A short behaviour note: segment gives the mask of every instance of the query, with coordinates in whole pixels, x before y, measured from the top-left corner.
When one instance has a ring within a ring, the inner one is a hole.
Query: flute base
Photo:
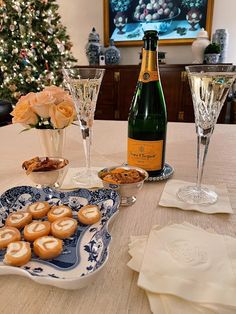
[[[100,186],[100,180],[98,177],[98,171],[96,170],[91,169],[89,170],[85,168],[80,170],[73,176],[72,180],[78,187],[85,188],[95,188]]]
[[[196,186],[185,186],[187,187],[183,187],[178,190],[177,195],[181,201],[182,201],[189,204],[204,204],[206,205],[213,204],[217,201],[218,197],[216,193],[215,192],[210,190],[207,188],[199,188]]]
[[[121,197],[120,207],[121,206],[129,206],[133,205],[136,201],[136,197],[135,196],[131,196],[129,197]]]

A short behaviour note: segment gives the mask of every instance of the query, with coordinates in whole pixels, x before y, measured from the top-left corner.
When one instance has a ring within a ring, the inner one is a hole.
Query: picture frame
[[[210,39],[211,33],[214,0],[121,0],[103,0],[104,26],[104,45],[108,47],[110,40],[113,40],[116,46],[141,46],[143,42],[142,40],[145,29],[156,29],[159,34],[160,45],[178,45],[191,44],[202,27],[207,31]]]

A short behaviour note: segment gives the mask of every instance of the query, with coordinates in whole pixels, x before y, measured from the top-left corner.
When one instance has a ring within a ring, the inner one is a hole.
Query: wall
[[[103,43],[103,0],[57,0],[60,7],[59,12],[61,15],[63,24],[67,26],[68,32],[74,45],[73,50],[75,57],[78,58],[78,64],[84,65],[88,64],[85,52],[85,46],[87,41],[88,35],[92,28],[94,26],[100,35],[101,43]],[[235,28],[235,23],[236,1],[232,0],[223,1],[221,0],[215,0],[213,18],[212,33],[218,28],[224,28],[228,29],[229,35],[229,43],[228,54],[226,62],[236,63],[236,37],[234,36]],[[161,50],[167,52],[167,62],[176,64],[181,63],[192,63],[191,45],[185,45],[183,46],[161,46]],[[120,49],[122,58],[121,60],[121,64],[137,64],[139,61],[139,55],[140,47],[125,47]]]

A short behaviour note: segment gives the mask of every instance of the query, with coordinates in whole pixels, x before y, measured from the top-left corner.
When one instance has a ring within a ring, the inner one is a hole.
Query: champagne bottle
[[[132,101],[129,113],[128,122],[128,165],[137,166],[144,169],[148,172],[150,177],[154,177],[160,175],[163,170],[165,162],[166,130],[167,132],[167,117],[165,101],[160,80],[157,62],[157,46],[158,36],[157,31],[151,30],[144,32],[144,46],[142,50],[142,57],[141,70],[139,76],[138,81]]]

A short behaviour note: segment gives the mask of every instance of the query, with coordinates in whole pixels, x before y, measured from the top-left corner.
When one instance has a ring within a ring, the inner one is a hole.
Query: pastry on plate
[[[6,248],[10,242],[18,241],[21,239],[21,235],[19,230],[17,228],[8,226],[6,226],[1,228],[0,229],[0,249]]]
[[[75,219],[68,217],[63,217],[58,219],[51,224],[51,231],[52,235],[58,238],[63,239],[67,238],[74,234],[77,228],[77,222]]]
[[[24,239],[31,242],[36,240],[38,238],[43,236],[47,236],[50,232],[51,225],[50,222],[46,221],[34,221],[28,225],[27,224],[24,228],[23,235],[24,233]]]
[[[33,244],[33,249],[35,254],[43,260],[52,259],[56,257],[61,254],[63,248],[63,244],[62,240],[56,238],[52,236],[44,236],[35,240]]]
[[[29,205],[27,210],[31,213],[34,219],[37,219],[45,217],[50,209],[50,206],[48,202],[44,201],[37,201],[39,202],[35,202]]]
[[[3,262],[8,265],[15,266],[21,266],[25,264],[30,260],[31,256],[31,250],[30,245],[28,242],[22,241],[11,242],[7,247],[7,250],[5,255],[4,258]]]
[[[101,213],[98,206],[96,205],[88,205],[81,207],[78,213],[78,219],[81,223],[86,224],[93,224],[97,222],[101,219]]]
[[[61,205],[57,206],[53,206],[50,210],[47,215],[50,222],[53,222],[59,218],[66,217],[72,217],[72,211],[68,206],[64,205]]]
[[[25,225],[29,224],[32,220],[32,215],[31,213],[22,211],[17,211],[19,212],[14,212],[8,215],[8,216],[6,220],[5,225],[8,226],[14,227],[20,229],[24,227]]]

